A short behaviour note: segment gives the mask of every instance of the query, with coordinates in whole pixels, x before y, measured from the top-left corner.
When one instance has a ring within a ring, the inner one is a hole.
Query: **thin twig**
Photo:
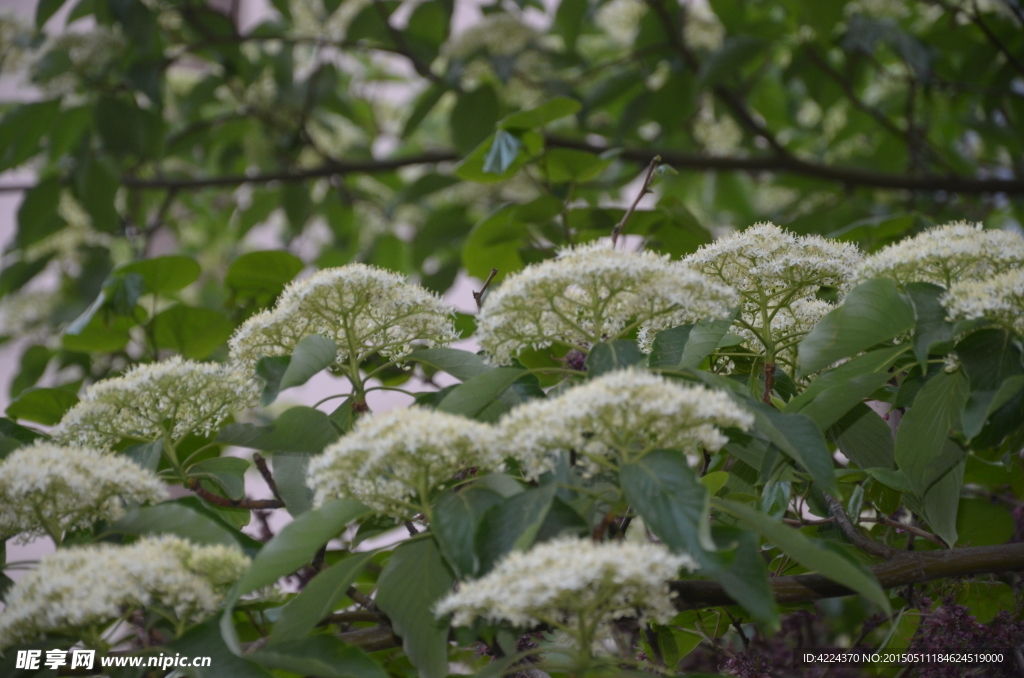
[[[271,491],[275,498],[284,503],[283,499],[279,493],[278,488],[270,470],[264,457],[257,452],[253,454],[253,460],[258,470]]]
[[[851,520],[839,500],[825,493],[824,498],[830,512],[835,519],[840,528],[849,541],[859,548],[872,555],[888,560],[892,558],[899,552],[888,546],[875,541],[865,536]]]
[[[633,202],[613,229],[611,235],[613,249],[629,218],[633,213],[644,196],[650,193],[650,186],[653,180],[654,173],[658,166],[662,164],[661,156],[656,155],[651,160],[648,166],[642,187],[637,196]]]
[[[498,272],[498,268],[492,268],[489,275],[483,284],[483,285],[479,291],[474,291],[472,295],[477,305],[478,309],[482,307],[483,297],[494,278]]]
[[[358,610],[336,613],[329,615],[319,622],[318,626],[323,626],[331,624],[342,624],[356,622],[379,622],[383,620],[384,616],[378,612],[363,610],[361,611]]]
[[[191,490],[205,501],[211,504],[227,508],[254,509],[265,509],[284,508],[284,503],[278,499],[268,500],[259,500],[244,498],[235,500],[219,496],[207,490],[201,486],[199,479],[195,478],[191,478],[186,482],[186,487]]]

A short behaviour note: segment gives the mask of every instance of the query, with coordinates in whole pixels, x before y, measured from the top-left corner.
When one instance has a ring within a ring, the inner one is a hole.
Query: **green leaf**
[[[956,442],[949,437],[951,431],[960,429],[962,413],[968,395],[968,380],[961,370],[951,374],[939,373],[926,382],[909,410],[901,420],[895,443],[895,458],[900,470],[904,473],[918,497],[923,497],[928,488],[947,472],[954,464],[962,459],[965,454]]]
[[[20,393],[36,384],[45,371],[48,364],[55,353],[44,345],[34,345],[27,348],[20,358],[20,370],[11,382],[9,393],[10,397],[17,397]]]
[[[450,591],[455,579],[446,567],[433,539],[419,539],[398,546],[378,579],[378,590],[375,602],[391,621],[395,634],[402,638],[403,646],[409,659],[418,670],[421,678],[445,678],[448,673],[448,639],[449,623],[447,618],[439,620],[434,617],[433,606],[438,600]]]
[[[73,175],[73,184],[76,196],[91,218],[93,227],[100,232],[117,233],[122,229],[122,220],[115,206],[116,195],[121,183],[117,168],[109,159],[88,156],[78,162]]]
[[[141,535],[156,534],[174,534],[199,544],[222,544],[230,546],[238,546],[239,542],[234,531],[226,525],[177,500],[164,502],[150,506],[131,508],[125,516],[111,525],[110,530],[117,533]]]
[[[39,143],[43,136],[52,134],[54,120],[60,114],[61,100],[57,100],[28,103],[18,106],[7,112],[0,123],[0,172],[19,166],[39,152]]]
[[[471,378],[451,390],[441,401],[437,407],[438,411],[463,415],[472,419],[515,382],[527,374],[523,369],[505,367],[494,369]]]
[[[40,438],[45,438],[41,434],[34,430],[17,424],[13,421],[6,418],[0,417],[0,460],[7,456],[11,451]]]
[[[142,468],[152,472],[156,472],[158,468],[163,452],[163,440],[160,439],[155,441],[133,445],[125,449],[120,453],[130,458]]]
[[[956,344],[956,353],[970,381],[971,391],[997,391],[1004,380],[1024,373],[1024,367],[1018,341],[1014,335],[1007,331],[999,329],[984,329],[977,332],[973,332]]]
[[[556,120],[577,113],[583,105],[577,100],[561,96],[557,96],[546,101],[535,108],[517,112],[510,115],[501,120],[498,127],[508,130],[522,130],[538,128]]]
[[[217,442],[271,452],[301,452],[318,453],[339,437],[326,414],[313,408],[302,406],[297,406],[284,411],[268,426],[258,426],[238,423],[226,425],[217,436]]]
[[[745,65],[756,57],[766,46],[765,41],[748,35],[738,35],[727,37],[721,47],[702,63],[698,76],[698,80],[701,85],[706,87],[715,85],[738,76]]]
[[[914,352],[923,372],[927,372],[927,364],[930,348],[934,345],[952,340],[954,324],[946,320],[946,311],[940,300],[947,290],[939,286],[928,283],[917,282],[906,284],[905,289],[914,307],[916,323],[913,342]]]
[[[236,500],[242,499],[245,491],[244,476],[251,464],[246,460],[235,457],[217,457],[201,461],[191,466],[188,470],[188,476],[205,477],[217,483],[227,494],[229,498]]]
[[[596,377],[611,371],[624,369],[641,363],[646,359],[635,341],[625,340],[620,339],[609,342],[600,342],[592,346],[586,360],[587,376],[591,378]]]
[[[838,497],[838,486],[835,479],[833,461],[822,433],[812,419],[802,414],[781,413],[773,408],[758,402],[748,402],[748,408],[752,410],[755,416],[755,426],[762,434],[805,469],[825,492]]]
[[[489,215],[475,225],[466,238],[461,255],[462,262],[468,274],[483,280],[487,278],[492,268],[499,270],[492,283],[497,284],[506,276],[523,268],[524,264],[519,252],[521,242],[527,235],[526,225],[515,218],[517,211],[517,205],[505,205]]]
[[[948,545],[952,546],[958,542],[957,522],[960,494],[964,478],[965,462],[961,460],[930,486],[923,497],[923,514],[931,530]]]
[[[346,591],[376,554],[374,550],[348,556],[315,576],[298,595],[291,600],[280,610],[277,620],[269,637],[269,645],[273,646],[302,638],[315,628],[321,619],[332,613],[346,596]]]
[[[434,84],[429,87],[418,96],[410,114],[404,124],[401,136],[404,139],[413,133],[436,105],[444,94],[446,90],[441,86]]]
[[[892,377],[888,370],[909,347],[902,345],[869,352],[818,376],[804,392],[789,402],[785,408],[785,412],[799,412],[808,416],[824,431],[849,412],[864,399],[868,397]]]
[[[25,248],[62,229],[67,224],[57,213],[60,198],[61,186],[58,178],[49,178],[41,181],[34,187],[25,192],[22,202],[18,209],[17,216],[18,227],[16,241],[19,248]]]
[[[725,319],[706,320],[696,323],[689,333],[678,362],[676,366],[682,368],[692,368],[696,367],[715,350],[726,335],[732,323],[732,317]]]
[[[970,440],[977,436],[994,413],[1024,391],[1024,374],[1006,378],[996,391],[972,391],[969,396],[963,412],[963,428],[965,437]]]
[[[177,351],[187,358],[194,359],[202,359],[207,357],[219,347],[224,344],[234,331],[234,324],[222,314],[214,310],[177,304],[160,313],[152,319],[152,329],[154,338],[158,347]]]
[[[475,484],[460,491],[445,493],[438,501],[434,509],[434,518],[431,529],[446,559],[456,573],[462,576],[473,576],[479,569],[479,560],[475,548],[475,536],[482,517],[489,509],[503,500],[502,495]]]
[[[267,668],[299,675],[311,675],[320,678],[387,678],[388,674],[372,659],[360,649],[346,644],[335,636],[320,634],[304,638],[298,638],[273,644],[246,657]]]
[[[433,348],[417,350],[407,356],[405,361],[417,362],[445,372],[462,381],[470,379],[492,370],[479,355],[462,350],[450,348]]]
[[[333,363],[337,355],[337,347],[334,341],[319,335],[310,335],[301,339],[296,345],[287,368],[280,379],[280,390],[304,384],[313,376]]]
[[[169,643],[168,650],[189,657],[211,657],[210,667],[188,668],[188,673],[196,678],[273,678],[270,672],[247,658],[240,657],[225,643],[225,639],[218,631],[218,620],[214,618],[190,628],[179,638]]]
[[[647,454],[636,463],[622,465],[619,472],[620,483],[628,503],[644,519],[644,523],[668,546],[677,553],[694,553],[704,550],[715,551],[715,545],[711,538],[708,516],[709,494],[690,468],[684,455],[676,450],[657,450]]]
[[[475,539],[479,565],[476,575],[482,575],[489,571],[504,555],[513,550],[526,550],[533,544],[551,508],[557,488],[554,482],[544,486],[516,494],[487,510],[480,522]]]
[[[368,508],[356,501],[348,499],[340,499],[328,503],[317,509],[306,512],[287,525],[265,545],[236,586],[239,596],[275,582],[281,577],[292,573],[310,561],[320,547],[341,533],[349,523],[369,512]]]
[[[498,129],[493,136],[491,146],[484,159],[483,173],[502,175],[509,169],[518,157],[522,144],[518,138],[502,129]]]
[[[454,175],[461,179],[478,183],[490,184],[502,181],[515,175],[523,164],[541,152],[544,145],[544,139],[539,133],[532,131],[516,131],[511,133],[521,142],[522,147],[514,162],[502,173],[485,172],[483,168],[487,155],[492,147],[492,141],[496,134],[488,136],[475,147],[455,168]]]
[[[841,452],[863,469],[874,468],[896,469],[895,454],[895,445],[890,427],[887,422],[866,404],[859,403],[830,427],[829,433]]]
[[[273,467],[274,477],[278,490],[287,510],[292,516],[296,517],[312,508],[313,493],[306,483],[307,472],[310,454],[305,452],[276,452],[273,457]]]
[[[694,554],[700,565],[702,571],[716,579],[733,599],[739,601],[745,610],[757,621],[769,627],[778,627],[778,609],[773,597],[767,565],[762,557],[758,536],[750,532],[718,526],[713,531],[717,543],[731,546],[730,550],[721,550],[714,552],[699,551]]]
[[[501,104],[493,87],[485,84],[472,91],[461,93],[450,115],[450,132],[453,145],[461,154],[468,154],[479,144],[491,135],[500,116]]]
[[[653,367],[675,367],[679,365],[683,352],[695,325],[687,324],[660,331],[655,335],[652,345],[652,349],[648,359],[648,366]]]
[[[912,329],[915,323],[914,309],[909,299],[900,293],[894,281],[886,277],[866,281],[855,288],[847,295],[842,306],[828,313],[800,343],[798,351],[799,374],[803,376],[825,368],[838,360],[855,354]]]
[[[60,389],[52,388],[31,388],[23,392],[11,402],[6,411],[7,415],[14,419],[22,419],[46,425],[55,425],[60,422],[66,412],[80,400],[74,393]]]
[[[960,498],[956,521],[956,529],[960,545],[973,547],[1004,544],[1010,541],[1015,533],[1016,525],[1013,515],[1005,507],[982,498]]]
[[[562,36],[567,50],[571,52],[575,51],[577,39],[581,31],[584,18],[586,16],[589,4],[587,0],[563,0],[559,4],[555,16],[555,27]]]
[[[267,356],[257,360],[255,371],[256,375],[263,383],[260,401],[261,406],[267,407],[275,401],[280,391],[280,382],[287,370],[291,360],[291,356]]]
[[[238,257],[229,265],[225,278],[225,285],[239,297],[252,299],[259,303],[267,303],[275,298],[284,288],[304,267],[302,260],[286,251],[278,250],[251,252]]]
[[[172,255],[140,260],[119,267],[115,270],[115,274],[122,274],[135,273],[141,276],[143,280],[145,293],[167,295],[180,290],[194,282],[198,279],[201,273],[201,266],[192,258],[179,255]]]
[[[857,592],[881,607],[887,613],[891,613],[888,597],[875,579],[839,554],[819,546],[797,531],[746,505],[716,498],[711,500],[713,508],[730,514],[777,546],[794,560],[810,570],[815,571]]]
[[[606,160],[595,154],[574,149],[560,148],[548,149],[541,165],[547,175],[549,181],[556,184],[570,182],[585,182],[595,179],[611,164],[611,160]]]

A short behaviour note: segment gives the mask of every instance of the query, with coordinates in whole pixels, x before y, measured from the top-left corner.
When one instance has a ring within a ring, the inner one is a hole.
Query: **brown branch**
[[[843,533],[851,543],[870,554],[887,560],[891,559],[900,552],[888,546],[872,540],[861,532],[858,526],[853,523],[838,499],[827,494],[823,495],[830,512]]]
[[[771,362],[765,362],[764,369],[764,390],[762,396],[762,401],[768,405],[772,405],[771,395],[774,389],[775,379],[775,375],[774,375],[776,364]]]
[[[1024,570],[1024,543],[907,553],[903,552],[891,561],[869,568],[884,590],[944,578]],[[807,602],[825,598],[853,595],[853,591],[819,574],[801,574],[803,575],[774,577],[769,580],[774,599],[780,604]],[[674,605],[681,611],[738,604],[724,590],[718,582],[702,580],[670,582],[670,588],[678,594]]]
[[[279,493],[278,488],[270,470],[264,457],[257,452],[253,454],[253,460],[258,470],[274,496],[277,500],[284,504],[284,500]]]
[[[482,308],[483,297],[494,278],[498,272],[498,268],[492,268],[490,273],[479,291],[474,291],[472,295],[476,304],[478,309]]]
[[[379,612],[364,610],[362,611],[351,611],[336,613],[329,615],[319,622],[318,626],[323,626],[331,624],[343,624],[357,622],[381,622],[385,617]]]
[[[257,500],[245,498],[238,500],[234,500],[217,495],[207,490],[201,486],[199,479],[195,478],[191,478],[186,482],[186,487],[191,490],[205,501],[211,504],[227,508],[256,509],[267,509],[284,508],[284,503],[278,499],[268,500]]]
[[[644,196],[651,193],[650,186],[653,180],[654,174],[657,168],[661,163],[661,157],[656,155],[651,160],[648,166],[641,189],[633,202],[613,229],[611,235],[613,250],[627,222]]]

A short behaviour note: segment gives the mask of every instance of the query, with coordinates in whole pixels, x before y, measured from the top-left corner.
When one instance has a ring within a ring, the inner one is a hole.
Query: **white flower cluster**
[[[261,357],[291,354],[299,340],[306,336],[318,334],[334,340],[338,350],[336,364],[340,365],[351,360],[359,362],[374,354],[397,360],[411,352],[415,345],[435,346],[448,344],[458,338],[453,323],[453,309],[434,294],[421,287],[406,283],[402,275],[379,268],[359,263],[320,271],[305,279],[291,283],[281,295],[274,309],[257,314],[245,322],[229,341],[231,357],[250,369]]]
[[[457,473],[471,467],[483,470],[498,470],[503,463],[492,427],[463,417],[414,407],[359,420],[351,432],[310,461],[306,483],[315,491],[315,505],[341,497],[356,499],[381,513],[407,520],[419,513],[433,490],[451,481]]]
[[[83,632],[97,633],[132,609],[154,605],[171,612],[180,620],[196,621],[215,612],[227,590],[248,568],[249,560],[239,549],[220,545],[195,545],[174,535],[142,539],[129,546],[103,544],[64,549],[42,558],[37,568],[27,574],[10,589],[5,598],[5,608],[0,617],[0,648],[34,640],[49,632],[82,636]]]
[[[57,536],[68,531],[90,527],[96,520],[115,521],[124,515],[124,503],[160,502],[167,497],[162,483],[156,475],[142,468],[127,457],[108,454],[82,447],[64,447],[48,442],[38,442],[15,450],[0,463],[0,539],[20,533],[23,540],[49,533]]]
[[[701,319],[726,317],[738,300],[728,285],[718,284],[691,270],[653,252],[628,252],[611,249],[607,244],[599,241],[560,251],[558,258],[530,266],[506,279],[499,287],[488,295],[477,319],[477,339],[495,364],[510,364],[515,355],[528,348],[543,348],[557,343],[584,350],[598,341],[616,338],[633,326],[646,325],[650,331],[670,327],[669,319],[679,315]]]
[[[738,290],[743,302],[740,315],[734,326],[754,350],[764,350],[764,339],[769,340],[778,360],[790,359],[796,344],[831,307],[815,298],[820,287],[834,287],[842,292],[849,289],[855,272],[861,261],[861,254],[855,245],[829,240],[816,235],[798,235],[790,233],[770,223],[759,223],[747,229],[719,239],[683,259],[683,263],[716,280],[726,281]]]
[[[503,12],[485,16],[444,45],[443,54],[449,58],[468,59],[482,52],[488,55],[499,56],[512,56],[522,53],[536,37],[535,31],[515,17]]]
[[[620,370],[603,375],[571,389],[554,399],[539,399],[524,403],[504,416],[499,423],[501,441],[509,455],[519,460],[526,478],[535,479],[554,468],[558,455],[571,450],[577,452],[577,463],[589,474],[617,468],[619,464],[635,461],[651,450],[663,448],[694,452],[703,448],[713,452],[719,450],[728,440],[719,429],[731,427],[746,429],[753,424],[752,414],[738,408],[726,394],[699,386],[686,386],[651,373],[632,370]]]
[[[81,401],[67,412],[54,432],[54,437],[62,442],[105,448],[124,438],[153,441],[165,436],[176,442],[189,434],[210,435],[234,412],[253,406],[258,402],[258,390],[254,381],[233,366],[214,363],[200,363],[177,356],[160,362],[138,365],[122,376],[98,382],[87,389]]]
[[[493,570],[478,580],[463,583],[458,591],[450,594],[435,606],[437,616],[454,613],[452,623],[457,626],[467,625],[477,618],[528,628],[543,624],[558,624],[574,629],[583,624],[591,627],[623,617],[638,617],[644,621],[666,622],[676,615],[667,582],[677,576],[681,568],[696,569],[690,556],[673,554],[662,545],[650,543],[614,542],[597,543],[579,538],[563,538],[535,545],[529,552],[512,552],[497,564]]]
[[[1024,266],[1024,238],[1009,231],[983,229],[981,224],[972,224],[961,221],[930,229],[910,238],[891,245],[866,258],[860,268],[858,278],[862,280],[879,277],[893,278],[901,285],[912,282],[929,282],[949,289],[955,281],[982,280],[1016,267]]]
[[[706,3],[691,3],[686,6],[686,18],[683,29],[683,37],[687,45],[692,48],[705,49],[711,52],[721,48],[725,35],[725,29],[718,17]]]
[[[984,280],[964,280],[953,283],[943,302],[952,320],[984,318],[1024,337],[1024,268],[1016,268]]]

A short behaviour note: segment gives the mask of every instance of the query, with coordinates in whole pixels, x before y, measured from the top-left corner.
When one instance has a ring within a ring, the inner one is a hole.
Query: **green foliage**
[[[30,26],[0,25],[0,68],[21,59],[34,100],[2,105],[0,171],[33,169],[0,274],[1,334],[16,367],[0,432],[0,458],[49,435],[86,388],[135,366],[174,356],[225,363],[230,336],[304,273],[360,261],[395,270],[466,311],[526,266],[550,259],[561,249],[617,234],[620,250],[645,248],[678,260],[727,231],[768,219],[798,234],[831,237],[872,252],[937,224],[964,219],[1011,230],[1024,223],[1022,64],[1024,20],[1014,3],[869,3],[817,1],[683,3],[661,0],[622,6],[597,0],[519,1],[483,5],[480,24],[453,35],[454,2],[271,0],[273,10],[245,29],[216,3],[83,0],[58,24],[66,0],[40,0]],[[475,352],[476,315],[457,315],[465,345],[414,348],[399,361],[371,355],[320,402],[272,406],[284,391],[339,372],[334,341],[302,328],[292,354],[263,357],[252,371],[262,407],[176,443],[126,436],[112,449],[196,495],[127,509],[123,519],[66,537],[66,546],[163,534],[240,548],[254,559],[215,620],[177,627],[152,610],[144,619],[154,651],[214,656],[214,667],[195,676],[445,677],[454,668],[492,677],[520,669],[517,642],[553,661],[552,677],[630,672],[639,650],[669,673],[688,671],[712,642],[740,655],[751,633],[767,637],[799,606],[776,595],[785,576],[818,573],[858,594],[816,607],[826,642],[856,638],[879,650],[910,647],[931,613],[920,597],[955,600],[984,623],[1022,607],[1017,582],[948,576],[886,593],[868,570],[893,549],[910,558],[934,550],[1009,545],[1024,494],[1024,338],[1004,327],[949,319],[941,285],[876,278],[815,292],[833,306],[803,339],[792,342],[797,368],[770,363],[733,319],[686,318],[653,335],[649,354],[639,349],[636,329],[570,354],[565,346],[526,350],[507,368]],[[585,477],[568,449],[539,480],[526,482],[510,448],[504,472],[481,476],[474,467],[438,484],[421,516],[403,526],[350,499],[315,506],[306,479],[311,461],[351,432],[368,410],[365,389],[403,391],[421,407],[493,424],[513,408],[622,368],[724,392],[755,420],[749,431],[728,429],[721,451],[657,449],[628,464]],[[629,645],[621,663],[576,668],[545,626],[536,637],[492,619],[453,629],[432,608],[457,583],[483,577],[510,554],[562,536],[646,540],[648,533],[699,566],[676,583],[730,595],[664,624],[621,625],[614,639]],[[284,508],[293,519],[263,544],[246,535],[255,469],[226,447],[266,452],[276,486],[262,504]],[[835,506],[847,507],[853,531],[840,523]],[[286,576],[294,586],[265,595]],[[0,573],[0,599],[12,581]],[[858,548],[869,538],[883,551]]]

